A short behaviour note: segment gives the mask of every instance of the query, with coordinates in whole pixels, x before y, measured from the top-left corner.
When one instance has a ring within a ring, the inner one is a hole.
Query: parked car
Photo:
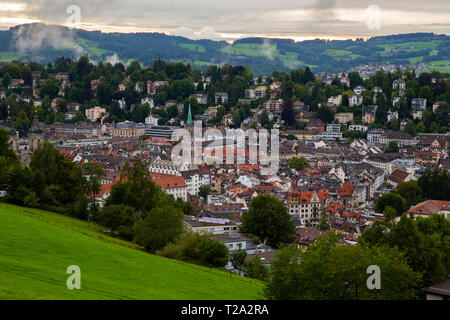
[[[7,195],[7,191],[5,191],[1,190],[0,193],[0,198],[4,198],[7,197],[8,193]]]

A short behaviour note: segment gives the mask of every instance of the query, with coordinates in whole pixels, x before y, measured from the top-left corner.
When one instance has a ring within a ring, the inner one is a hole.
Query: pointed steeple
[[[188,126],[186,127],[192,127],[193,121],[192,123],[192,118],[191,105],[189,104],[188,116],[186,125]]]

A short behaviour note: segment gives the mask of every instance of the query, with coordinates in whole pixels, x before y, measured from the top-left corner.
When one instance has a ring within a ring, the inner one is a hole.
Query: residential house
[[[153,98],[149,97],[146,97],[141,99],[141,104],[143,105],[148,104],[150,108],[151,109],[155,108],[155,104]]]
[[[306,127],[307,130],[310,131],[317,131],[320,133],[324,132],[325,130],[325,126],[321,119],[311,119]]]
[[[288,202],[288,206],[289,214],[293,215],[297,215],[301,220],[304,225],[314,226],[318,226],[320,216],[320,212],[327,206],[330,198],[328,190],[313,191],[301,192],[297,192],[294,188],[289,194]]]
[[[363,93],[366,89],[362,86],[358,86],[353,89],[353,90],[356,95],[362,95],[362,91]]]
[[[279,100],[270,100],[265,103],[264,106],[267,111],[274,113],[281,113],[283,104],[283,100],[281,99],[277,99]]]
[[[207,99],[207,95],[205,94],[194,94],[190,96],[190,98],[194,98],[196,99],[198,104],[202,105],[206,105],[208,104]]]
[[[393,119],[397,119],[398,121],[398,111],[394,111],[394,112],[389,111],[387,115],[387,121],[389,122]]]
[[[266,96],[267,92],[267,87],[263,86],[259,86],[254,89],[246,89],[245,92],[245,98],[256,99],[262,99]]]
[[[348,113],[338,113],[335,115],[335,119],[338,123],[343,124],[347,124],[353,122],[354,118],[354,114],[350,112]]]
[[[362,117],[362,121],[366,123],[370,124],[375,122],[375,117],[378,106],[376,105],[369,105],[371,106],[364,107],[362,111],[363,116]]]
[[[368,130],[368,126],[363,125],[359,125],[351,124],[353,125],[349,125],[349,131],[356,131],[367,132]]]
[[[105,113],[106,115],[106,110],[105,108],[97,107],[93,107],[95,108],[86,109],[85,112],[86,118],[90,120],[91,122],[95,122],[101,118]]]
[[[304,251],[309,247],[315,243],[319,238],[327,236],[328,232],[320,230],[313,228],[301,226],[297,228],[296,233],[296,237],[297,249],[300,249]]]
[[[406,132],[388,130],[383,132],[379,138],[379,143],[388,145],[391,142],[395,142],[400,146],[409,146],[414,145],[419,141],[415,139],[410,134]]]
[[[413,179],[414,177],[414,175],[407,172],[399,169],[395,169],[387,178],[387,182],[391,184],[394,188],[397,187],[398,184],[403,182],[407,182]]]
[[[426,294],[426,300],[450,300],[450,279],[448,280],[438,284],[433,285],[429,287],[423,289],[423,290]]]
[[[182,171],[181,174],[185,181],[187,186],[187,192],[192,195],[198,196],[199,191],[201,186],[211,185],[211,175],[209,171],[206,167],[199,167],[198,169],[192,170]]]
[[[153,182],[157,185],[161,187],[165,192],[171,195],[176,199],[180,198],[184,201],[187,201],[187,185],[183,177],[174,175],[169,175],[164,177],[152,178]]]
[[[151,125],[158,126],[158,122],[161,118],[162,117],[157,114],[151,114],[145,118],[145,123]]]
[[[355,95],[357,94],[353,95],[349,98],[349,105],[350,107],[359,105],[363,104],[363,96],[361,95]]]
[[[228,93],[222,92],[219,92],[215,93],[215,105],[217,105],[226,104],[228,101]]]
[[[406,212],[414,218],[419,217],[428,217],[431,215],[436,213],[444,215],[445,218],[450,219],[450,201],[432,200],[427,200],[414,206]]]
[[[413,98],[415,99],[412,99],[411,107],[413,111],[424,111],[426,108],[427,103],[427,99],[417,98]]]
[[[167,81],[157,81],[151,82],[153,81],[147,81],[147,93],[151,95],[155,95],[160,92],[162,88],[169,85],[169,82]]]
[[[397,79],[393,81],[393,89],[405,90],[406,86],[406,82],[402,79]]]
[[[339,96],[333,96],[329,98],[328,97],[328,102],[334,104],[336,106],[341,106],[342,104],[342,95],[337,95]]]

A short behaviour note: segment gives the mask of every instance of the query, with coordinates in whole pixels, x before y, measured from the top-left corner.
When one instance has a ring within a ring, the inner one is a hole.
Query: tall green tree
[[[95,163],[87,163],[83,165],[84,174],[87,176],[86,183],[86,190],[91,203],[90,208],[94,216],[98,211],[98,207],[96,201],[96,196],[100,193],[101,187],[101,180],[105,175],[105,171],[102,165]]]
[[[285,121],[285,123],[287,126],[291,126],[295,124],[296,123],[292,100],[288,99],[285,99],[285,100],[282,107],[281,119]]]
[[[290,243],[293,241],[295,233],[295,227],[287,210],[282,201],[272,195],[266,194],[261,194],[254,198],[250,203],[248,211],[243,213],[241,229],[241,232],[258,236],[260,239],[267,240],[267,243],[271,246],[277,247],[284,243]]]
[[[360,240],[362,244],[370,247],[385,246],[398,249],[404,256],[409,266],[415,271],[422,275],[422,280],[419,284],[418,289],[447,280],[450,269],[450,260],[448,257],[450,253],[450,247],[447,242],[450,236],[450,221],[439,214],[436,214],[426,218],[409,218],[404,213],[398,222],[390,221],[378,221],[371,227],[365,230]]]
[[[278,252],[276,260],[272,263],[270,280],[265,290],[266,297],[270,299],[293,300],[369,300],[403,300],[417,299],[420,278],[420,274],[412,270],[398,250],[386,247],[364,247],[358,244],[353,246],[339,245],[340,236],[332,233],[328,236],[321,238],[304,252],[291,247],[285,247]],[[373,265],[378,266],[380,270],[380,289],[369,289],[367,283],[370,275],[367,271],[368,267]]]
[[[165,206],[163,207],[158,207],[151,210],[143,220],[137,222],[135,226],[135,242],[144,247],[146,251],[153,253],[164,248],[167,244],[172,243],[183,233],[183,215],[182,211],[171,206]]]
[[[406,201],[407,207],[412,207],[410,206],[415,205],[423,200],[421,188],[416,180],[411,180],[407,182],[402,182],[397,185],[396,190],[395,192],[402,196]]]
[[[398,217],[399,216],[407,209],[406,206],[407,203],[405,199],[400,195],[396,193],[391,192],[383,195],[377,198],[375,202],[375,206],[374,207],[376,212],[383,213],[386,207],[391,207],[395,209],[397,213]]]
[[[288,162],[288,166],[293,169],[299,170],[303,170],[309,166],[309,164],[305,157],[292,157]]]
[[[245,250],[241,249],[237,250],[236,250],[229,254],[229,258],[231,263],[234,268],[240,271],[241,271],[245,263],[245,261],[247,254]]]
[[[426,169],[424,173],[418,178],[418,183],[422,191],[423,196],[428,199],[450,201],[450,172],[436,168],[434,170]]]

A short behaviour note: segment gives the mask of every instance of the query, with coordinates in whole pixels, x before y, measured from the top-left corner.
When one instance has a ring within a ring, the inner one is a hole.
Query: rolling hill
[[[195,299],[222,299],[229,300],[258,299],[262,297],[262,286],[260,282],[240,277],[216,270],[150,255],[142,251],[137,246],[104,235],[95,224],[44,211],[25,208],[0,203],[0,299],[93,299],[108,300],[145,299],[151,300],[174,299],[180,300]],[[71,265],[78,265],[81,270],[81,290],[68,290],[65,282],[69,276],[66,272],[66,268]]]
[[[65,27],[40,24],[27,24],[0,31],[0,63],[17,59],[45,63],[54,61],[59,57],[63,56],[75,59],[82,55],[87,55],[94,61],[120,61],[124,64],[135,58],[145,65],[152,65],[153,61],[158,58],[168,61],[179,61],[192,64],[195,68],[204,69],[211,64],[247,65],[251,67],[255,75],[269,74],[275,70],[287,71],[294,68],[309,66],[315,72],[344,72],[352,67],[372,63],[386,63],[408,65],[426,64],[428,70],[450,71],[450,36],[430,33],[420,33],[404,34],[376,37],[366,40],[311,40],[299,42],[287,39],[251,38],[240,39],[233,42],[205,40],[191,40],[186,38],[158,33],[140,33],[128,34],[70,29]]]

